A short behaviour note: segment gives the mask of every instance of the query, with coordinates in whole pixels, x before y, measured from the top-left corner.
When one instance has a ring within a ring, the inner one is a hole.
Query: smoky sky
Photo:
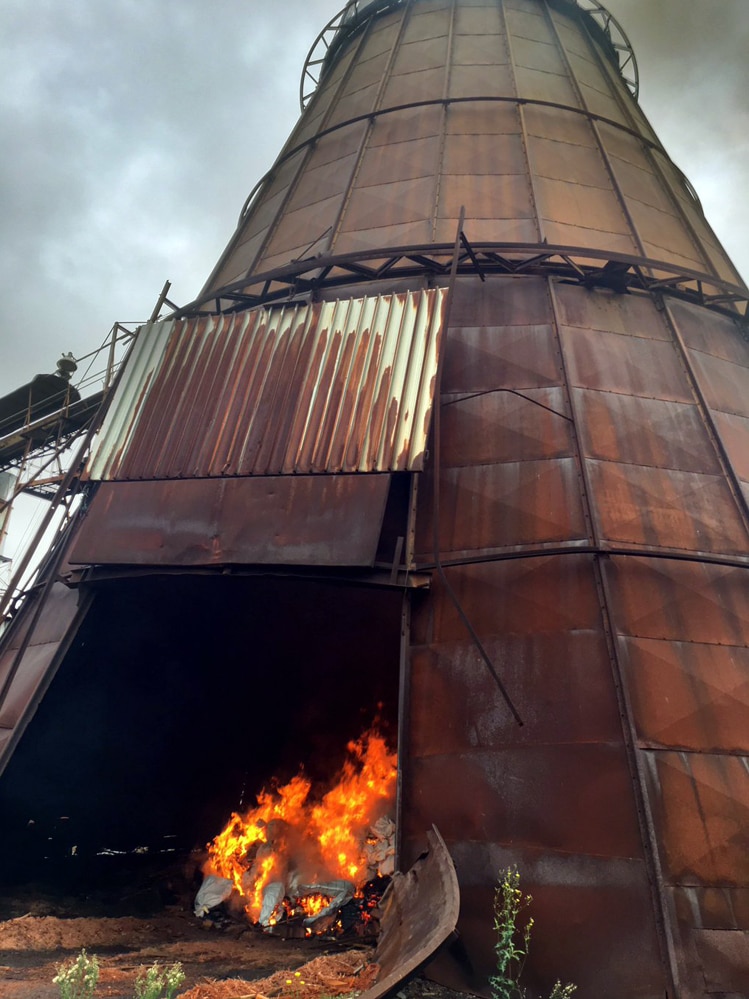
[[[273,161],[299,114],[298,89],[304,59],[317,34],[342,5],[342,0],[286,0],[282,3],[241,0],[106,0],[3,0],[0,12],[0,130],[3,152],[0,162],[0,395],[53,366],[61,350],[81,355],[102,342],[113,322],[146,320],[167,277],[173,282],[170,298],[180,305],[195,297],[232,232],[245,197]],[[749,276],[747,191],[749,187],[749,4],[744,0],[611,0],[606,4],[631,39],[640,64],[641,104],[669,152],[697,189],[708,218],[745,278]]]

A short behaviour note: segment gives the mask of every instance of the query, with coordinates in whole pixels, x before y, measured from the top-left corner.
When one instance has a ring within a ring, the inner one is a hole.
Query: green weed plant
[[[99,968],[96,956],[89,957],[84,949],[73,962],[59,966],[52,983],[59,985],[60,999],[92,999],[99,978]],[[141,970],[136,979],[134,987],[136,999],[173,999],[185,979],[185,975],[179,962],[162,968],[156,961],[152,966]]]
[[[149,968],[145,969],[137,976],[135,984],[135,992],[137,999],[172,999],[186,978],[182,969],[182,965],[178,962],[163,968],[156,962]]]
[[[60,999],[91,999],[99,977],[99,968],[96,956],[89,957],[84,948],[73,963],[58,965],[57,974],[53,979],[53,983],[58,985]]]
[[[498,884],[495,890],[493,912],[496,941],[494,946],[497,972],[489,978],[493,999],[527,999],[527,990],[518,983],[529,953],[531,933],[534,923],[533,917],[524,918],[532,902],[532,896],[525,894],[520,887],[520,878],[517,867],[500,871]],[[561,981],[557,980],[548,999],[571,999],[578,986],[571,984],[562,985]]]

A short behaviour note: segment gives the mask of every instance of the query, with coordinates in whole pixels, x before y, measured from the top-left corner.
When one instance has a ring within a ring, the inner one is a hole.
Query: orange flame
[[[334,877],[357,883],[366,873],[364,846],[369,827],[393,806],[397,773],[397,756],[389,751],[384,738],[374,728],[347,745],[348,756],[335,783],[317,804],[308,800],[312,784],[299,774],[286,785],[262,791],[257,798],[257,806],[242,816],[234,812],[224,830],[208,845],[209,857],[206,872],[229,878],[245,901],[246,910],[254,921],[259,918],[264,888],[272,881],[293,881],[314,884]],[[304,901],[305,911],[317,903]]]
[[[306,917],[316,916],[326,908],[330,903],[330,897],[322,894],[312,894],[300,899],[300,905]]]

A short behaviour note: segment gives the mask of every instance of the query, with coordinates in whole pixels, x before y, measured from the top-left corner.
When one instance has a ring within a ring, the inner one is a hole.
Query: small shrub
[[[135,992],[137,999],[172,999],[185,979],[185,975],[179,962],[163,968],[156,961],[152,966],[140,972],[136,979],[135,986]]]
[[[573,993],[577,990],[577,986],[569,983],[563,986],[559,980],[557,980],[550,994],[550,999],[571,999]]]
[[[525,925],[521,927],[521,913],[530,906],[532,898],[521,891],[519,874],[516,867],[502,872],[494,897],[494,928],[496,935],[495,949],[497,973],[489,978],[494,999],[524,999],[524,991],[518,984],[528,952],[533,921],[530,917]]]
[[[73,963],[60,965],[57,970],[57,974],[53,979],[53,983],[58,985],[61,999],[91,999],[97,983],[99,974],[98,962],[96,956],[89,957],[84,948]]]
[[[531,931],[535,921],[530,917],[523,926],[523,912],[529,908],[533,897],[525,894],[520,887],[520,877],[516,867],[501,872],[494,897],[494,928],[496,935],[495,950],[497,973],[489,978],[493,999],[526,999],[526,989],[518,983],[529,952]],[[578,986],[571,984],[562,985],[558,979],[548,999],[571,999]]]

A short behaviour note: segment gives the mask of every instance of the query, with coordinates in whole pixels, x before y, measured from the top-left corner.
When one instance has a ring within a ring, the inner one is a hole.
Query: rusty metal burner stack
[[[541,994],[558,977],[578,983],[581,996],[676,998],[749,993],[749,865],[746,858],[749,507],[747,290],[705,220],[695,193],[664,151],[636,102],[636,64],[624,34],[595,0],[377,0],[350,5],[321,33],[303,74],[304,113],[272,170],[248,199],[235,235],[198,300],[173,319],[142,333],[87,470],[94,499],[66,556],[70,581],[87,593],[101,574],[129,565],[146,572],[226,566],[326,573],[348,592],[381,584],[404,593],[399,722],[401,868],[412,862],[433,822],[449,845],[461,883],[461,946],[438,969],[450,983],[483,990],[493,965],[491,899],[498,870],[517,863],[536,921],[527,982]]]

